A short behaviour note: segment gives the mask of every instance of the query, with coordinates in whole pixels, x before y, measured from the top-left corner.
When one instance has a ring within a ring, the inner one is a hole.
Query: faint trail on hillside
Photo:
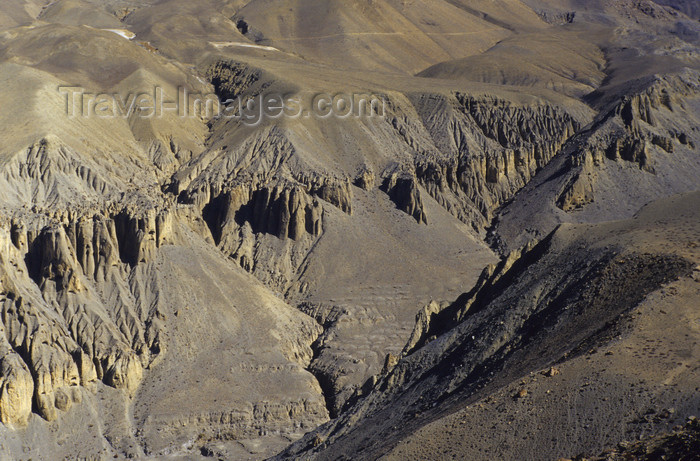
[[[306,40],[311,40],[340,37],[349,36],[399,36],[412,35],[411,33],[405,32],[347,32],[349,33],[328,34],[328,35],[302,37],[273,38],[267,37],[265,38],[269,41],[283,41]],[[431,36],[464,36],[478,34],[491,31],[502,30],[501,28],[492,28],[475,31],[467,32],[422,32],[426,35]]]

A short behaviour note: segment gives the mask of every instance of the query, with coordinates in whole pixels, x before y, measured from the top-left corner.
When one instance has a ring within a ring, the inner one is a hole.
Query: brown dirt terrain
[[[324,443],[306,453],[304,444],[313,434],[294,445],[306,456],[316,459],[334,459],[349,451],[363,459],[406,459],[491,459],[495,458],[552,459],[578,453],[595,453],[619,442],[667,430],[698,412],[698,324],[697,297],[700,292],[698,278],[699,194],[664,199],[643,209],[634,219],[594,225],[562,227],[514,262],[501,276],[498,272],[471,297],[463,297],[444,310],[462,318],[461,323],[449,325],[424,346],[404,357],[388,374],[381,376],[373,391],[338,419],[315,431]],[[300,454],[288,450],[284,456],[294,457]]]
[[[270,456],[369,459],[426,456],[550,458],[595,453],[622,441],[667,431],[697,409],[697,214],[700,177],[700,28],[694,3],[677,0],[414,0],[3,0],[0,5],[0,444],[0,459],[134,458],[139,459],[262,459]],[[125,109],[133,96],[161,89],[169,102],[181,91],[225,99],[281,93],[309,105],[318,93],[371,95],[384,102],[382,117],[266,117],[256,124],[199,113],[186,117],[172,110],[149,118],[147,103],[128,111],[70,116],[64,87],[80,88],[94,104],[98,94],[118,95]]]

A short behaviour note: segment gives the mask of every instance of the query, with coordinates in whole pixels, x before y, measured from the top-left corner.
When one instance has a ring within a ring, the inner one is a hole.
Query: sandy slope
[[[280,458],[337,459],[352,451],[355,459],[404,459],[407,455],[425,459],[487,459],[500,458],[551,459],[575,453],[596,453],[619,442],[667,430],[697,413],[698,351],[699,237],[698,192],[653,202],[632,219],[594,225],[563,226],[484,285],[476,294],[462,296],[443,312],[464,319],[457,325],[444,321],[431,334],[438,336],[421,348],[402,358],[388,373],[380,377],[374,389],[338,419],[319,428],[283,453]]]
[[[522,378],[563,357],[528,344],[519,362],[486,391],[467,392],[469,401],[434,399],[445,382],[423,387],[434,363],[452,363],[433,342],[401,361],[400,369],[412,360],[417,394],[398,403],[378,387],[413,333],[422,345],[445,325],[435,322],[423,338],[423,319],[475,285],[483,268],[533,237],[542,239],[561,222],[581,225],[561,228],[533,280],[528,272],[508,289],[519,316],[489,304],[494,324],[520,325],[530,312],[526,302],[541,284],[558,291],[550,272],[569,274],[562,287],[588,276],[577,270],[598,260],[620,286],[632,289],[607,265],[608,245],[656,269],[646,272],[621,263],[622,274],[636,273],[655,290],[637,309],[646,309],[620,341],[637,352],[649,335],[691,335],[677,319],[692,316],[693,282],[681,278],[677,294],[659,294],[660,266],[673,275],[684,265],[667,254],[693,260],[694,226],[668,216],[681,241],[662,236],[664,226],[647,211],[636,221],[584,227],[588,223],[629,218],[650,201],[698,188],[698,24],[679,11],[646,1],[449,0],[404,1],[83,0],[5,1],[0,8],[0,307],[0,438],[3,457],[41,459],[86,456],[258,459],[270,456],[332,416],[339,415],[337,445],[307,437],[323,456],[339,453],[355,457],[364,436],[385,438],[356,456],[404,456],[399,439],[433,457],[444,439],[452,441],[458,456],[502,442],[505,450],[571,455],[559,445],[545,446],[535,418],[529,437],[499,429],[508,421],[493,416],[494,437],[451,439],[440,431],[455,424],[447,413],[477,410],[489,393],[508,416],[544,408],[540,417],[561,415],[567,408],[547,404],[546,389],[531,385],[539,407],[508,399]],[[307,100],[321,92],[375,94],[386,101],[385,117],[344,119],[304,117],[264,121],[258,125],[167,113],[160,117],[66,117],[61,85],[78,85],[88,92],[127,95],[161,88],[172,98],[180,89],[223,97],[252,97],[275,91]],[[565,403],[588,376],[610,360],[639,360],[624,378],[636,383],[637,373],[655,369],[644,391],[681,418],[686,408],[671,401],[680,395],[694,406],[687,383],[696,371],[675,366],[669,375],[661,360],[606,343],[615,353],[574,356],[550,382],[574,375],[557,393]],[[622,432],[593,432],[574,423],[565,442],[589,453],[628,435]],[[538,342],[572,350],[576,320],[562,316],[562,330],[538,329]],[[606,388],[589,385],[581,410],[588,417],[630,419],[617,405],[595,410],[594,401]],[[645,320],[658,318],[654,305],[669,302],[663,332]],[[473,358],[469,334],[444,341]],[[668,423],[650,418],[631,435],[667,429]],[[669,340],[655,347],[682,361],[683,351]],[[431,402],[415,411],[413,398],[420,392]],[[663,394],[660,383],[668,378],[679,386]],[[468,417],[472,432],[491,427]],[[607,315],[600,302],[586,316]],[[375,421],[355,431],[355,417]],[[311,453],[308,446],[294,445],[288,453]],[[473,379],[456,374],[452,384]],[[613,382],[611,392],[627,397]]]

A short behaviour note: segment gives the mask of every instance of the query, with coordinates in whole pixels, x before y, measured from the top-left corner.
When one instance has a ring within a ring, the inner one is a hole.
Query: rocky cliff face
[[[397,208],[411,216],[419,223],[426,223],[426,218],[416,178],[409,176],[401,176],[393,174],[384,179],[381,189],[386,192],[394,203],[396,204]]]
[[[247,224],[254,233],[270,234],[282,239],[298,240],[305,233],[315,236],[320,235],[322,210],[318,201],[308,194],[303,186],[291,184],[271,184],[252,189],[248,186],[240,186],[229,192],[224,192],[214,198],[203,209],[203,214],[215,240],[218,244],[222,238],[237,230],[235,225],[241,226]]]
[[[178,196],[178,201],[200,209],[218,248],[261,281],[297,305],[316,301],[319,291],[340,289],[333,277],[346,275],[347,268],[321,263],[325,243],[344,239],[338,233],[366,234],[367,216],[357,217],[356,209],[368,210],[387,200],[410,220],[404,225],[419,234],[426,231],[412,227],[436,224],[445,219],[442,209],[468,226],[473,236],[483,235],[496,209],[508,200],[551,160],[563,143],[590,117],[590,110],[579,104],[572,109],[534,97],[525,102],[450,91],[441,93],[386,94],[386,117],[347,119],[339,126],[329,119],[302,118],[250,127],[229,121],[213,122],[210,147],[184,165],[172,178],[168,189]],[[382,307],[360,299],[356,305],[330,302],[326,298],[321,304],[345,308],[344,320],[330,325],[311,367],[324,389],[331,413],[335,415],[369,378],[381,370],[387,351],[383,341],[355,345],[356,330],[372,323],[397,323],[396,314],[382,312]],[[261,89],[285,88],[283,79],[250,69],[246,73],[257,72],[258,78],[242,92],[254,94]],[[348,359],[347,347],[369,348],[367,361]],[[394,331],[388,346],[393,354],[399,353],[407,338]],[[410,330],[415,311],[400,312],[402,330]],[[222,69],[239,69],[241,65],[215,64]],[[318,272],[330,277],[327,283],[319,283]],[[362,255],[362,247],[372,243],[364,240],[355,244]],[[338,361],[350,360],[347,366],[338,367]]]
[[[469,292],[464,294],[455,302],[451,304],[432,302],[421,309],[416,316],[416,322],[410,337],[403,350],[402,355],[408,355],[435,339],[443,332],[463,321],[472,304],[478,299],[480,292],[488,286],[492,287],[525,255],[534,249],[537,243],[536,241],[531,241],[525,247],[509,252],[497,265],[491,264],[485,267],[475,285]]]
[[[696,286],[693,277],[695,250],[673,246],[669,240],[660,241],[642,231],[665,225],[686,238],[698,225],[686,223],[686,213],[697,214],[693,209],[700,198],[696,193],[649,207],[633,220],[595,225],[562,226],[542,241],[512,253],[495,267],[487,268],[477,285],[448,306],[429,305],[418,315],[416,329],[402,359],[389,358],[385,370],[368,384],[366,392],[338,418],[322,426],[280,454],[276,459],[332,459],[349,450],[364,459],[375,459],[399,448],[402,440],[409,444],[415,430],[447,417],[457,408],[493,406],[513,415],[526,410],[531,418],[534,413],[517,403],[528,396],[526,387],[535,388],[535,371],[541,370],[545,380],[560,373],[554,364],[562,367],[582,355],[589,354],[583,361],[590,360],[597,348],[616,349],[605,356],[617,355],[620,348],[614,345],[635,332],[626,326],[628,313],[653,293],[672,282],[680,286]],[[585,405],[590,418],[624,420],[648,407],[647,397],[628,399],[632,413],[597,406],[601,399],[590,402],[578,399],[576,405]],[[480,459],[517,452],[518,448],[504,447],[496,448],[480,441],[492,428],[486,427],[481,436],[461,447],[462,452],[477,452]],[[552,447],[550,433],[537,435],[543,443],[523,442],[529,453],[545,450],[554,457],[562,448]],[[572,434],[580,429],[566,431],[567,441],[581,446],[596,443],[583,425],[578,436]],[[664,391],[655,386],[664,378],[657,377],[650,383],[639,383],[655,399]],[[482,422],[463,419],[461,425],[470,424],[469,428],[452,427],[464,438]],[[559,384],[544,382],[542,392],[555,393]],[[675,389],[676,396],[693,391],[693,387],[684,384]],[[629,393],[625,382],[618,386],[608,385],[612,392]],[[512,382],[520,382],[521,390],[511,395],[513,385],[503,392],[501,388]],[[437,443],[424,453],[444,452],[444,445]],[[577,370],[568,367],[569,379],[578,380]],[[656,418],[655,425],[664,426],[663,418]],[[492,453],[479,453],[482,446]]]
[[[662,76],[650,76],[631,82],[624,88],[615,87],[615,91],[595,93],[590,96],[591,104],[599,108],[600,113],[591,124],[583,128],[561,148],[561,155],[556,156],[514,199],[499,211],[489,237],[494,245],[506,251],[522,245],[532,238],[540,238],[561,222],[584,222],[589,220],[614,219],[631,215],[647,201],[664,195],[694,190],[698,180],[698,159],[696,155],[698,108],[698,75],[695,70],[686,69],[678,73]],[[607,200],[612,195],[620,198],[614,200]]]
[[[32,401],[34,393],[34,383],[30,372],[27,366],[20,356],[13,351],[6,342],[4,345],[4,351],[0,368],[2,382],[0,390],[0,420],[6,425],[12,428],[27,426],[26,425],[32,409]]]
[[[0,316],[2,320],[2,358],[0,364],[0,420],[9,427],[26,427],[33,412],[48,421],[61,421],[63,413],[69,413],[86,400],[90,401],[107,386],[120,390],[127,401],[138,399],[144,377],[167,356],[182,354],[178,345],[173,346],[169,329],[183,307],[174,306],[170,297],[163,292],[171,283],[172,277],[162,274],[164,248],[177,248],[188,229],[195,229],[195,238],[208,238],[203,218],[192,219],[189,209],[165,204],[163,208],[148,208],[112,206],[103,211],[74,210],[63,212],[18,214],[12,218],[4,218],[0,227]],[[223,410],[211,417],[252,436],[254,431],[294,432],[302,420],[313,426],[328,417],[319,390],[312,387],[311,393],[299,401],[283,403],[259,401],[248,415],[241,409]],[[282,362],[293,366],[291,373],[303,372],[312,380],[311,375],[302,371],[311,358],[310,346],[321,329],[312,321],[301,322],[292,315],[287,321],[294,327],[288,332],[276,335]],[[214,425],[200,414],[192,413],[160,420],[162,427],[186,422],[193,429]],[[157,451],[159,446],[149,435],[143,445]],[[194,280],[180,277],[180,283],[190,283]],[[148,420],[148,427],[159,420]]]
[[[618,297],[628,302],[685,268],[683,258],[642,249],[622,258],[607,248],[587,257],[570,248],[575,267],[563,267],[547,255],[554,237],[532,248],[562,222],[596,222],[630,216],[649,200],[698,187],[698,127],[697,22],[648,0],[559,4],[553,0],[453,1],[268,1],[231,2],[59,0],[44,8],[35,0],[12,0],[0,10],[0,322],[0,458],[217,457],[225,459],[263,458],[272,454],[334,416],[334,434],[318,432],[312,448],[325,451],[326,439],[343,442],[360,420],[400,425],[406,420],[378,409],[386,403],[423,412],[410,386],[440,402],[477,383],[476,374],[499,373],[498,363],[524,370],[515,350],[548,365],[556,354],[532,346],[529,328],[549,333],[570,346],[587,327],[552,300],[580,308],[594,326],[608,314],[585,290],[593,286],[602,299],[614,298],[604,280],[635,293]],[[180,100],[181,90],[195,98],[257,98],[272,93],[296,98],[305,114],[256,120],[217,117]],[[372,97],[382,113],[318,116],[310,104],[318,95]],[[78,113],[69,114],[71,98],[56,89],[77,87]],[[536,271],[535,285],[515,273]],[[612,302],[612,313],[630,307]]]
[[[694,128],[667,121],[671,113],[684,112],[691,118],[696,116],[693,108],[700,90],[700,81],[696,72],[689,71],[677,76],[655,79],[640,90],[626,95],[602,112],[586,133],[574,141],[567,149],[572,152],[569,158],[569,168],[574,174],[557,199],[557,205],[565,211],[581,208],[595,200],[595,178],[597,170],[601,169],[606,161],[631,164],[648,174],[656,175],[655,156],[658,151],[660,162],[668,162],[667,157],[673,155],[675,149],[694,148],[693,134],[687,134]]]
[[[157,297],[140,286],[137,272],[153,270],[142,267],[154,261],[156,249],[170,239],[169,215],[152,211],[141,214],[125,210],[113,215],[96,214],[77,218],[66,215],[49,218],[37,216],[33,226],[29,227],[20,220],[5,223],[3,230],[3,250],[2,316],[5,327],[5,338],[11,347],[26,363],[34,382],[28,389],[38,413],[49,421],[56,420],[58,410],[67,411],[73,402],[82,400],[80,387],[90,389],[97,380],[133,395],[141,380],[144,367],[148,367],[165,351],[164,310]],[[12,375],[21,382],[21,373],[15,371]],[[8,369],[13,362],[8,355]]]
[[[548,163],[580,125],[579,116],[570,114],[552,105],[519,106],[503,100],[479,97],[457,93],[453,98],[446,99],[427,96],[418,97],[414,102],[437,149],[442,150],[446,159],[422,158],[416,161],[416,176],[426,189],[436,200],[457,217],[479,229],[485,227],[490,221],[495,210],[527,183],[536,172]]]

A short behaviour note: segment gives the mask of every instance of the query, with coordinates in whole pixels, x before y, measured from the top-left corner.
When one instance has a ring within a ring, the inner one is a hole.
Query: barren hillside
[[[440,459],[551,458],[594,455],[619,443],[649,437],[661,444],[698,431],[673,428],[698,412],[700,265],[700,27],[696,3],[670,0],[312,0],[4,0],[0,6],[0,450],[0,459],[268,459]],[[271,95],[291,105],[273,116],[258,107]],[[337,99],[355,102],[348,111]]]

